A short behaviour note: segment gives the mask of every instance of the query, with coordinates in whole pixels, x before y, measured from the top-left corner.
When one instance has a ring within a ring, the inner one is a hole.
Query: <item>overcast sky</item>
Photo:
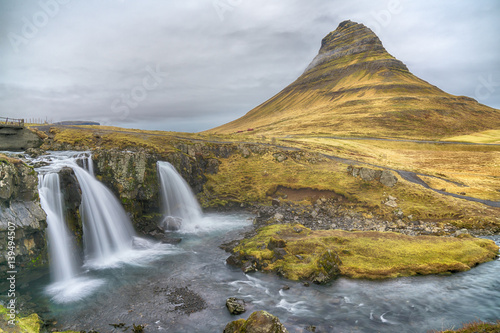
[[[405,63],[414,74],[452,94],[470,96],[482,103],[500,109],[500,0],[411,1],[407,0],[374,1],[370,0],[184,0],[0,0],[0,116],[22,118],[38,117],[55,121],[70,120],[92,120],[108,125],[136,128],[194,132],[211,128],[238,118],[294,81],[304,70],[318,52],[322,38],[346,19],[365,24],[378,34],[388,52]]]

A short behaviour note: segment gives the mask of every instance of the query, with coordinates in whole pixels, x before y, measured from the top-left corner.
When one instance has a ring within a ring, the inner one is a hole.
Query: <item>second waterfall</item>
[[[201,209],[189,185],[176,170],[174,166],[167,162],[159,161],[157,167],[160,181],[160,185],[162,212],[165,217],[161,224],[164,229],[170,231],[179,230],[185,232],[193,232],[197,230],[202,220],[202,214]]]

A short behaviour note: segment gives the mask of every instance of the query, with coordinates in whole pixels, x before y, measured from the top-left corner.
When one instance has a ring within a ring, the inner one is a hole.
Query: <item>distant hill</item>
[[[368,27],[351,21],[345,21],[323,39],[319,53],[299,78],[276,95],[238,119],[208,131],[210,133],[229,134],[243,131],[250,134],[266,134],[274,135],[303,134],[425,138],[440,138],[471,133],[489,129],[500,128],[500,111],[481,104],[469,97],[451,95],[412,74],[404,63],[396,59],[386,51],[378,37]]]
[[[64,121],[60,122],[57,122],[53,124],[60,125],[99,125],[101,124],[97,122],[87,121]]]

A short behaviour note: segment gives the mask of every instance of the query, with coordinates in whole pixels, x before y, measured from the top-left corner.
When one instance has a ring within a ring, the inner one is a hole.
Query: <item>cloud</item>
[[[274,95],[298,77],[317,53],[322,38],[343,20],[350,19],[366,24],[376,31],[389,52],[407,64],[410,70],[418,76],[450,93],[474,97],[488,105],[500,108],[500,44],[498,15],[500,6],[497,1],[487,0],[476,3],[465,1],[390,1],[386,3],[369,1],[296,0],[267,2],[263,0],[219,1],[206,0],[166,1],[89,0],[85,1],[41,0],[29,2],[0,1],[0,105],[2,116],[48,118],[57,121],[72,119],[94,120],[120,126],[181,131],[195,131],[204,130],[234,120]],[[153,89],[148,68],[154,68],[165,74]],[[226,4],[223,16],[213,3]],[[15,35],[25,39],[16,44],[11,37]],[[493,82],[490,86],[484,87],[484,82]]]

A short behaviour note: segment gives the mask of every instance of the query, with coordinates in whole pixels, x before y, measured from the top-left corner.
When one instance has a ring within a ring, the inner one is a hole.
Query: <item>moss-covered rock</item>
[[[253,312],[247,320],[241,319],[228,323],[225,328],[223,332],[226,333],[288,333],[287,329],[283,326],[277,317],[265,311],[257,311]]]
[[[476,265],[496,258],[499,248],[492,240],[469,237],[462,238],[427,236],[409,236],[388,232],[349,232],[338,230],[312,230],[298,224],[294,225],[268,225],[258,230],[257,235],[243,240],[234,248],[227,262],[244,268],[250,267],[266,272],[272,272],[292,280],[303,280],[319,283],[325,283],[340,275],[356,278],[365,278],[376,279],[403,276],[448,273],[468,270]],[[285,248],[268,248],[270,244],[286,244]],[[277,252],[276,249],[282,249],[286,252]]]

